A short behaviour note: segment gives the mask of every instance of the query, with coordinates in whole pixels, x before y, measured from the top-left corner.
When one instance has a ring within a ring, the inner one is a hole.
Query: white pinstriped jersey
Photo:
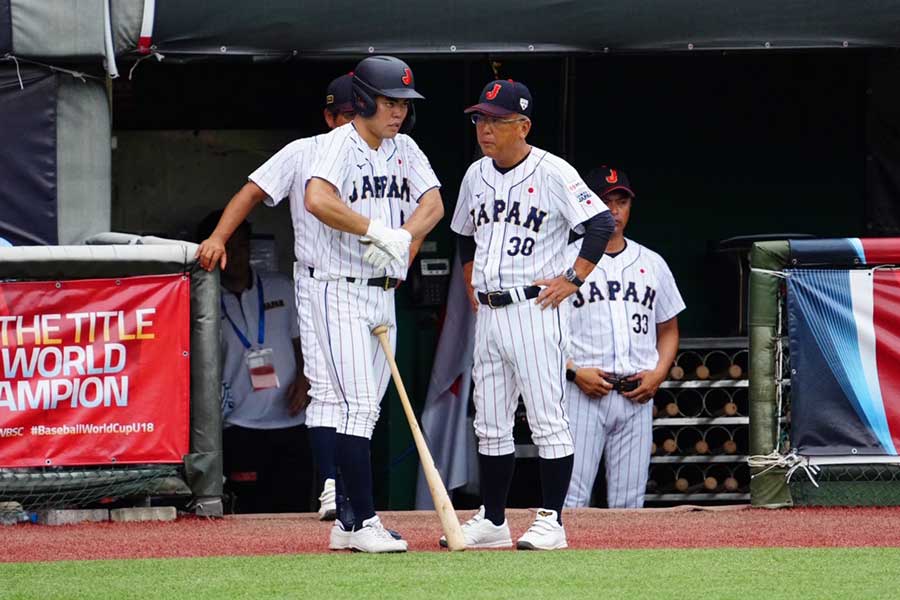
[[[533,146],[530,154],[520,165],[503,174],[495,168],[492,159],[485,157],[472,164],[463,179],[451,227],[458,234],[475,237],[476,245],[472,283],[476,290],[487,292],[530,286],[537,279],[557,277],[573,264],[566,261],[565,249],[570,229],[580,229],[581,223],[608,209],[590,190],[573,167],[560,158]]]
[[[655,369],[658,361],[656,325],[674,317],[686,308],[669,267],[661,256],[626,237],[626,248],[615,257],[605,255],[577,293],[571,297],[569,357],[579,366],[589,366],[620,375],[631,375],[643,370]],[[571,245],[567,254],[571,257],[576,255],[580,242]]]
[[[352,123],[333,130],[319,140],[317,158],[308,175],[323,179],[336,187],[342,200],[353,210],[371,219],[378,219],[390,228],[399,228],[412,213],[425,191],[441,186],[425,155],[408,135],[398,134],[392,139],[384,139],[377,150],[372,150],[360,136]],[[315,264],[316,279],[350,277],[365,279],[386,276],[402,279],[406,277],[406,267],[392,262],[386,270],[377,269],[363,260],[364,247],[358,236],[323,226],[320,235]]]
[[[316,217],[307,211],[304,204],[305,188],[309,171],[315,159],[318,145],[325,134],[293,141],[280,150],[250,175],[248,179],[258,185],[268,196],[264,202],[268,206],[276,206],[285,198],[289,198],[294,234],[294,250],[296,259],[301,265],[313,266],[320,233],[323,225]]]

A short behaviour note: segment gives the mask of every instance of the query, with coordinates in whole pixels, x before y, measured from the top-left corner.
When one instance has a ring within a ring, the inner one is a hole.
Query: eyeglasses
[[[473,113],[471,116],[471,122],[475,125],[489,126],[493,127],[502,124],[510,124],[523,121],[527,121],[529,119],[525,118],[503,119],[485,115],[478,113]]]

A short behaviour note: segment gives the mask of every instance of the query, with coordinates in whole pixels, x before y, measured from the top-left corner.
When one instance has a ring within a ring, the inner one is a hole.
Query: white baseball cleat
[[[502,525],[496,526],[489,520],[485,518],[485,509],[482,505],[478,512],[468,521],[461,526],[466,548],[471,549],[506,548],[513,547],[509,528],[506,520]],[[439,542],[441,547],[447,547],[446,537],[442,536]]]
[[[329,550],[347,550],[351,549],[350,540],[353,531],[345,529],[342,523],[339,519],[336,519],[331,529],[330,535],[329,546]]]
[[[546,550],[563,549],[568,547],[564,528],[557,520],[557,512],[553,510],[539,509],[535,520],[523,536],[518,540],[517,548],[521,550]]]
[[[377,515],[364,521],[361,529],[351,532],[349,544],[352,550],[362,552],[377,553],[406,552],[408,547],[406,540],[397,540],[391,534],[381,523],[380,519]]]
[[[318,511],[320,521],[326,521],[335,520],[337,512],[335,483],[335,479],[326,479],[324,485],[323,490],[319,497],[320,507]]]

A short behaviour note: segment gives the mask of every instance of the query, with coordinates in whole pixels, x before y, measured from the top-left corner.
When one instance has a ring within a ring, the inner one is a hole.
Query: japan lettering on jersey
[[[377,150],[372,150],[360,136],[352,123],[337,128],[319,140],[317,157],[308,177],[317,177],[330,183],[337,189],[342,200],[353,210],[371,219],[378,219],[390,228],[399,228],[413,213],[423,195],[429,190],[441,186],[424,154],[409,136],[400,133],[392,139],[384,139]],[[386,276],[402,279],[406,276],[406,267],[393,263],[385,270],[377,269],[362,259],[366,248],[358,236],[324,226],[320,234],[315,263],[316,279],[350,277],[365,279]]]
[[[276,206],[285,198],[289,198],[294,234],[294,246],[295,256],[300,265],[313,266],[322,223],[313,215],[306,210],[304,203],[306,182],[310,168],[316,157],[316,150],[320,141],[326,135],[321,135],[294,141],[284,147],[250,175],[248,179],[258,185],[268,196],[265,201],[266,206]]]
[[[626,248],[614,258],[606,254],[576,294],[570,297],[572,309],[570,315],[570,356],[576,364],[595,367],[610,373],[629,375],[656,367],[658,361],[656,325],[674,317],[684,309],[685,305],[669,268],[660,255],[626,238]],[[567,253],[570,257],[576,254],[578,244],[573,244]]]
[[[458,234],[475,237],[477,247],[475,256],[472,283],[476,290],[487,292],[530,286],[536,279],[557,277],[573,264],[566,261],[565,250],[570,229],[581,230],[580,223],[608,209],[590,190],[572,166],[550,153],[532,146],[530,154],[521,164],[504,174],[498,171],[490,158],[484,157],[470,166],[463,180],[451,227]]]

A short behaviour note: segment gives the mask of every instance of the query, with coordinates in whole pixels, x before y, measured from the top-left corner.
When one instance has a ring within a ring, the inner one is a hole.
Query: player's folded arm
[[[425,237],[444,216],[444,208],[439,186],[433,186],[424,192],[417,201],[417,205],[407,221],[403,226],[404,229],[408,230],[414,239],[420,239]]]
[[[369,219],[353,210],[342,201],[337,192],[337,188],[328,180],[312,175],[307,184],[304,202],[306,209],[318,219],[330,227],[360,236],[365,235],[369,226]]]

